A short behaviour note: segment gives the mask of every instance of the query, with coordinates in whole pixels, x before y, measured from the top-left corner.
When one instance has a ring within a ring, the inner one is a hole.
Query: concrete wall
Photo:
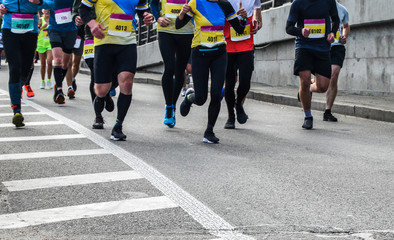
[[[340,91],[362,94],[383,95],[394,94],[394,18],[393,14],[394,10],[393,0],[340,0],[339,2],[346,6],[350,16],[351,31],[347,46],[347,53],[345,63],[340,76],[339,85]],[[256,49],[255,56],[255,70],[252,81],[273,86],[299,86],[298,79],[293,76],[294,52],[294,38],[286,34],[285,29],[286,21],[291,4],[287,4],[281,7],[268,10],[263,12],[263,29],[259,31],[255,38]],[[138,48],[139,59],[138,64],[139,68],[157,72],[162,72],[161,56],[156,42]]]

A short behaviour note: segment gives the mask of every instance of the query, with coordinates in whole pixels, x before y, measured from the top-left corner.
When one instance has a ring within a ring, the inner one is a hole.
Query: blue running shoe
[[[173,105],[166,105],[165,114],[164,118],[163,123],[164,124],[171,128],[175,126],[174,109]]]
[[[116,96],[116,89],[112,89],[110,92],[110,94],[112,97]]]

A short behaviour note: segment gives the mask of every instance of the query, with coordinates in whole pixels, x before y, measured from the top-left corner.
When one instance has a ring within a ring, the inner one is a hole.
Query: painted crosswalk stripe
[[[25,124],[27,127],[30,126],[41,126],[58,125],[63,125],[64,123],[60,121],[42,121],[38,122],[25,122]],[[0,124],[0,128],[11,127],[15,127],[15,125],[11,123],[3,123],[5,124]]]
[[[45,113],[39,112],[24,112],[21,114],[25,116],[38,115],[45,115]],[[14,116],[14,113],[0,113],[0,117],[5,117]]]
[[[8,101],[6,100],[10,101],[10,98],[0,98],[0,101]]]
[[[37,136],[19,137],[10,137],[0,138],[0,142],[11,142],[28,141],[47,140],[51,140],[70,139],[76,139],[85,138],[87,137],[81,134],[69,134],[67,135],[49,135]]]
[[[9,192],[21,191],[38,189],[70,186],[100,183],[120,181],[133,180],[144,178],[136,171],[119,171],[117,172],[113,172],[99,173],[79,175],[64,176],[47,178],[20,180],[2,182]]]
[[[165,196],[135,199],[119,201],[106,202],[81,205],[49,209],[37,210],[31,211],[0,215],[0,229],[12,229],[51,223],[73,220],[107,216],[112,215],[154,210],[174,208],[179,207],[171,200]]]
[[[11,105],[5,104],[0,104],[0,108],[10,108],[11,110]],[[27,105],[23,104],[21,106],[23,107]]]
[[[63,151],[41,152],[33,152],[14,154],[4,154],[0,155],[0,161],[9,160],[33,159],[38,158],[58,157],[73,156],[97,155],[104,154],[110,154],[110,151],[103,149],[89,149],[87,150],[77,150]]]

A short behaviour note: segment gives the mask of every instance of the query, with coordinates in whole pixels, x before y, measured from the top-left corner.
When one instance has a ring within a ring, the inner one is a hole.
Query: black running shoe
[[[336,122],[339,120],[337,118],[333,116],[331,112],[325,112],[323,116],[323,121]]]
[[[105,98],[105,108],[108,112],[112,112],[113,111],[115,107],[114,102],[110,94],[107,94]]]
[[[95,129],[103,129],[104,127],[104,121],[102,117],[96,117],[96,118],[92,126],[94,130]]]
[[[313,127],[313,117],[305,117],[304,121],[304,125],[303,123],[302,128],[307,129],[312,129]]]
[[[187,116],[190,110],[192,104],[188,99],[189,95],[195,92],[193,88],[190,88],[186,91],[185,96],[185,97],[180,106],[180,112],[183,117]]]
[[[248,118],[248,116],[245,112],[242,105],[236,105],[236,109],[237,121],[241,124],[247,123],[246,122]]]
[[[219,141],[219,137],[218,139],[212,131],[210,131],[206,130],[204,134],[203,142],[206,143],[212,144],[220,142]]]
[[[235,129],[235,120],[231,119],[228,119],[226,123],[225,124],[224,129]]]
[[[127,136],[124,134],[123,134],[122,130],[122,126],[120,125],[116,125],[112,130],[111,135],[111,139],[115,141],[125,141]]]
[[[65,97],[62,91],[63,90],[57,90],[57,94],[55,98],[55,102],[59,104],[65,104]]]

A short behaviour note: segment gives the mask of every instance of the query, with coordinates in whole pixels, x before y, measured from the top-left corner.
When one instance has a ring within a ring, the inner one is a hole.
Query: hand
[[[78,25],[78,27],[83,25],[84,24],[80,16],[77,16],[75,19],[75,23],[77,27]]]
[[[8,10],[3,3],[2,5],[1,3],[0,8],[0,12],[1,14],[5,14],[9,11]]]
[[[247,14],[246,10],[242,7],[242,1],[240,1],[240,7],[238,11],[237,10],[237,15],[238,15],[245,19],[247,18]]]
[[[308,38],[310,34],[310,28],[303,28],[302,31],[302,35],[306,38]]]
[[[143,20],[145,25],[148,26],[152,25],[154,18],[152,14],[147,12],[144,12],[143,17],[144,15],[144,19]]]
[[[159,17],[157,21],[160,26],[162,27],[166,27],[170,24],[171,20],[169,18],[165,17]]]
[[[347,37],[345,36],[341,36],[340,41],[342,44],[346,44],[347,42]]]
[[[253,19],[253,29],[251,30],[251,34],[253,35],[257,33],[260,28],[260,23],[257,23],[259,22],[255,19],[254,21]]]
[[[191,6],[187,4],[184,4],[181,12],[182,15],[182,13],[185,14],[192,10]]]
[[[91,32],[95,38],[102,39],[106,36],[105,35],[103,31],[104,30],[105,30],[104,26],[100,24],[94,20],[92,20],[87,24],[90,28]]]
[[[29,0],[29,2],[35,4],[39,5],[41,2],[40,0]]]
[[[327,41],[330,43],[334,43],[335,39],[335,37],[334,33],[329,33],[327,37]]]

